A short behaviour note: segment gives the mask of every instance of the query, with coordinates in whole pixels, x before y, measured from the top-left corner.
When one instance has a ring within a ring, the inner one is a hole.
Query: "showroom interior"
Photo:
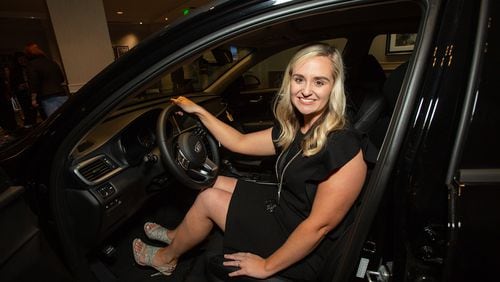
[[[0,64],[2,71],[12,65],[15,52],[22,52],[28,43],[37,43],[45,53],[61,67],[66,81],[67,92],[71,95],[75,93],[92,78],[139,43],[153,34],[180,22],[197,13],[226,1],[204,0],[171,1],[153,0],[140,1],[132,0],[91,0],[85,1],[69,0],[2,0],[0,4],[0,33],[2,37],[0,48]],[[389,49],[391,37],[382,33],[374,38],[369,51],[377,60],[387,75],[399,65],[409,59],[410,52],[393,51]],[[252,69],[260,77],[267,78],[267,73],[281,73],[293,51],[289,50],[260,64],[258,69]],[[11,135],[24,135],[20,125],[21,132],[6,133],[4,128],[0,127],[0,145],[8,143],[14,139]],[[22,124],[23,114],[19,106],[12,102],[18,124]],[[342,50],[346,41],[341,37],[329,43]]]
[[[65,74],[70,94],[74,93],[90,79],[115,60],[150,35],[196,12],[197,8],[206,5],[216,4],[221,1],[206,0],[171,1],[153,0],[140,1],[100,0],[79,1],[55,0],[5,0],[0,2],[0,34],[2,34],[2,43],[0,47],[1,65],[7,64],[10,57],[17,51],[22,51],[27,43],[36,42],[53,59],[60,64]],[[385,70],[389,72],[402,62],[407,60],[408,55],[386,54],[386,36],[382,35],[374,39],[370,52],[375,56]]]

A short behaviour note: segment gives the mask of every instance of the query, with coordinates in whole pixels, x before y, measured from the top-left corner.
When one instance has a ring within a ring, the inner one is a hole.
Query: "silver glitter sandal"
[[[144,225],[144,231],[147,237],[150,239],[162,242],[167,244],[171,244],[172,240],[169,238],[167,234],[168,230],[160,225],[155,223],[150,222],[146,222]]]
[[[176,264],[163,266],[155,266],[153,263],[153,259],[156,254],[161,248],[148,245],[144,243],[139,239],[134,239],[132,249],[133,247],[133,253],[136,263],[142,266],[148,266],[154,268],[159,272],[150,276],[154,276],[161,275],[170,276],[176,268]],[[135,245],[143,243],[141,251],[136,251]],[[140,259],[142,256],[145,262],[141,262]]]

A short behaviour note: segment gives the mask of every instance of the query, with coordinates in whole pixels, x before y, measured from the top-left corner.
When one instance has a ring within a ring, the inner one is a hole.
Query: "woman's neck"
[[[303,117],[303,121],[304,121],[300,128],[300,130],[303,134],[307,133],[319,117],[319,115],[315,115],[317,116],[305,116]]]

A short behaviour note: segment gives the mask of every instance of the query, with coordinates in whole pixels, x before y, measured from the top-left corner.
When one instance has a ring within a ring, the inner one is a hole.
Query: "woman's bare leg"
[[[233,192],[235,188],[237,181],[237,179],[232,177],[222,176],[218,176],[216,180],[216,181],[211,189],[219,189],[228,192],[232,195]],[[177,230],[178,228],[174,229],[168,231],[167,237],[171,239],[172,241],[176,236]],[[220,227],[224,229],[224,226]]]
[[[172,239],[172,243],[158,252],[153,259],[153,264],[158,266],[175,263],[181,255],[205,239],[213,228],[215,222],[223,231],[225,227],[227,213],[232,193],[236,184],[236,179],[228,177],[218,177],[213,189],[207,189],[199,194],[199,195],[181,223],[176,229],[168,232],[168,236]],[[141,253],[142,245],[133,245],[136,252]]]

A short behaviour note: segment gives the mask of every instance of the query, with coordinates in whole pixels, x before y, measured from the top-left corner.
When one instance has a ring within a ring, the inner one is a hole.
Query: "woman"
[[[175,230],[168,230],[153,223],[144,224],[147,237],[169,243],[164,249],[148,246],[138,239],[133,242],[134,257],[139,264],[152,266],[167,276],[174,270],[179,256],[206,238],[215,223],[225,232],[224,241],[226,252],[224,265],[238,267],[230,276],[244,275],[259,278],[266,278],[278,273],[293,280],[314,280],[330,247],[341,232],[338,227],[360,193],[366,175],[367,165],[364,159],[364,152],[367,142],[363,137],[346,127],[343,63],[339,52],[326,44],[314,44],[300,49],[289,63],[274,108],[277,123],[274,127],[254,133],[242,134],[219,120],[204,109],[186,98],[182,97],[171,100],[186,112],[195,114],[219,142],[231,151],[244,154],[264,156],[278,154],[276,168],[279,184],[274,188],[219,175],[213,188],[201,192],[181,223]]]

